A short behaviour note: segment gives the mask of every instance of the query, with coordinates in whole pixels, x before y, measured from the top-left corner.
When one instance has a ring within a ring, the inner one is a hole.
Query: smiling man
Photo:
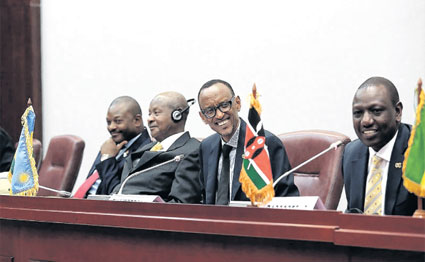
[[[114,186],[120,182],[119,172],[122,168],[126,157],[140,146],[151,142],[150,136],[143,124],[141,108],[138,103],[134,98],[127,96],[121,96],[114,99],[108,108],[106,119],[107,129],[111,136],[103,143],[97,156],[88,174],[87,179],[74,195],[75,198],[83,198],[88,195],[99,194],[107,194],[107,188]]]
[[[240,200],[247,201],[248,199],[242,189],[239,180],[239,176],[242,165],[242,155],[244,151],[246,124],[238,115],[241,107],[241,102],[239,96],[236,96],[230,84],[222,80],[217,79],[209,81],[202,86],[198,94],[198,100],[200,108],[200,118],[216,133],[203,140],[201,144],[201,172],[200,177],[203,194],[203,203],[208,204],[226,205],[232,200]],[[290,164],[284,147],[279,138],[266,130],[265,135],[270,157],[273,176],[274,180],[290,169]],[[293,175],[291,174],[279,182],[275,189],[275,196],[299,196],[298,190],[294,183]]]
[[[188,131],[184,131],[187,118],[190,106],[182,94],[175,92],[164,92],[154,97],[150,104],[149,110],[148,125],[152,136],[156,141],[140,147],[128,157],[121,173],[121,183],[114,188],[112,192],[116,193],[121,190],[123,194],[136,194],[159,195],[167,202],[184,203],[201,203],[201,197],[199,179],[199,148],[200,142],[196,139],[191,137]],[[180,161],[173,161],[161,166],[157,166],[175,158],[177,156],[184,156]],[[150,169],[147,172],[136,174],[138,171]]]
[[[389,215],[412,215],[417,206],[417,198],[403,187],[402,172],[402,165],[404,158],[404,153],[407,147],[411,129],[409,125],[401,123],[403,105],[399,100],[399,96],[395,85],[387,79],[380,77],[372,77],[365,81],[358,89],[353,99],[352,108],[353,127],[359,139],[348,144],[345,148],[343,159],[343,172],[345,188],[349,210],[359,209],[366,214]]]

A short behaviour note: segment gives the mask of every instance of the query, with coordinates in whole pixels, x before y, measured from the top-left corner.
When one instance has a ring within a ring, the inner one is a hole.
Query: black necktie
[[[222,162],[222,167],[217,192],[217,199],[216,204],[221,205],[228,205],[229,201],[229,194],[230,188],[229,184],[230,182],[230,161],[229,154],[232,149],[232,147],[231,146],[224,144],[222,150],[223,157]]]

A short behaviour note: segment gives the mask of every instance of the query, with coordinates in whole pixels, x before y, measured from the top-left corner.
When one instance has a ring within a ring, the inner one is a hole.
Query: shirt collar
[[[392,152],[396,140],[397,134],[398,136],[398,131],[397,131],[393,138],[383,147],[377,152],[371,147],[369,147],[369,155],[372,156],[376,154],[376,155],[385,160],[388,162],[390,161]]]
[[[232,136],[230,140],[227,142],[225,142],[222,138],[221,141],[222,147],[225,143],[226,144],[233,147],[233,148],[237,148],[238,140],[240,131],[240,127],[241,121],[239,118],[239,121],[238,126],[235,132]]]
[[[172,144],[182,135],[184,134],[184,132],[181,132],[174,134],[168,137],[162,141],[160,142],[163,148],[161,151],[167,151]]]

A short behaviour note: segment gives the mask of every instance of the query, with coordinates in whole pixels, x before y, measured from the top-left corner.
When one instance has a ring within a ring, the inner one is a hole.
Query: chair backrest
[[[39,185],[58,190],[63,190],[71,192],[76,181],[82,160],[85,143],[81,138],[73,135],[62,135],[51,138],[47,152],[40,169],[39,174]],[[40,188],[37,196],[56,196],[57,194]]]
[[[306,130],[280,134],[278,136],[284,145],[288,155],[292,168],[297,166],[317,154],[326,149],[333,143],[337,141],[341,141],[345,144],[339,146],[336,150],[332,150],[294,171],[294,181],[298,188],[301,196],[319,196],[327,209],[336,209],[340,198],[343,186],[343,180],[341,172],[342,157],[345,145],[350,141],[350,138],[340,133],[322,130]]]
[[[35,163],[36,161],[37,170],[39,170],[41,166],[42,160],[42,155],[43,157],[42,151],[42,144],[41,144],[40,140],[33,138],[33,152]]]

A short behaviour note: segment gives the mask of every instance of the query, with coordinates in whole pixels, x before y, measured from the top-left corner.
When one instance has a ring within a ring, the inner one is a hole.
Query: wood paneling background
[[[15,142],[17,142],[22,128],[20,118],[26,108],[28,98],[31,98],[36,116],[36,120],[34,137],[42,141],[42,99],[41,76],[41,52],[40,29],[40,0],[0,0],[0,110],[0,125],[8,132]]]

